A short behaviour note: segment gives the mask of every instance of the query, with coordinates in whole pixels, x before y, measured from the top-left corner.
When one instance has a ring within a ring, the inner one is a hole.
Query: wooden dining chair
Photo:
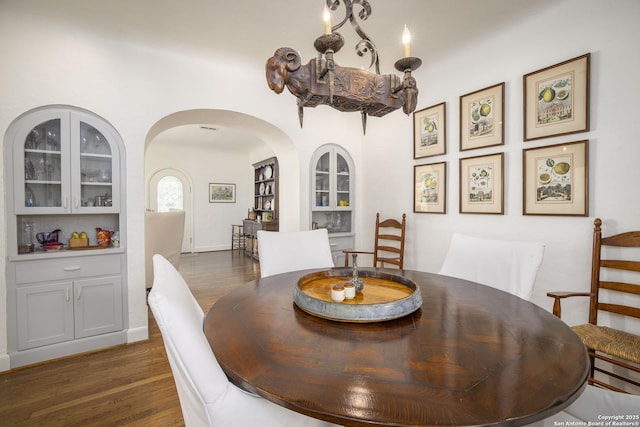
[[[366,254],[373,255],[373,266],[385,268],[389,264],[397,267],[403,270],[404,262],[405,236],[406,230],[406,214],[403,213],[401,222],[395,219],[387,219],[380,222],[380,213],[376,213],[376,218],[374,244],[374,251],[363,251],[345,250],[345,267],[349,266],[349,255],[354,254]]]
[[[640,388],[640,336],[628,332],[622,329],[634,319],[640,319],[640,308],[637,302],[640,295],[640,231],[633,231],[602,237],[602,220],[596,217],[594,225],[590,292],[547,292],[548,296],[554,298],[553,312],[557,317],[561,317],[561,300],[568,297],[581,296],[590,298],[588,323],[572,327],[582,340],[587,348],[591,364],[590,383],[618,391],[623,391],[621,388],[594,377],[595,372],[602,373],[610,382],[614,378],[632,385]],[[604,362],[614,365],[610,369]],[[603,311],[610,314],[603,317]],[[596,360],[602,361],[596,365]]]

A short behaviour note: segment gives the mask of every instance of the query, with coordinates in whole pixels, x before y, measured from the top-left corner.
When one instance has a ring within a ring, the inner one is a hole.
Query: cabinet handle
[[[83,288],[80,287],[76,288],[76,299],[79,300],[80,300],[82,291],[82,289]]]
[[[74,271],[78,271],[82,268],[79,266],[76,266],[72,267],[64,267],[63,270],[69,272]]]
[[[63,208],[66,209],[67,209],[68,199],[67,201],[67,196],[63,196],[62,200]]]
[[[79,198],[75,196],[74,197],[74,206],[76,209],[79,208]]]
[[[337,246],[337,243],[330,243],[330,246],[333,247]]]
[[[68,303],[70,301],[69,288],[65,288],[65,298]]]

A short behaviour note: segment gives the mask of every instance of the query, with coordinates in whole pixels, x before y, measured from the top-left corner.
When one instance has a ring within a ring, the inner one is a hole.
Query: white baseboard
[[[147,325],[142,327],[129,329],[127,331],[127,343],[132,343],[134,342],[148,340],[149,337]]]
[[[8,354],[1,354],[0,357],[0,372],[6,371],[10,370],[10,358]]]

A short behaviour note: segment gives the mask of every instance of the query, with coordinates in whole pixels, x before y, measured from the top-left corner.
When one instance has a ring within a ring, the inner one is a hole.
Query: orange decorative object
[[[96,228],[97,236],[97,241],[99,246],[109,246],[111,243],[111,231],[102,229],[100,228]]]

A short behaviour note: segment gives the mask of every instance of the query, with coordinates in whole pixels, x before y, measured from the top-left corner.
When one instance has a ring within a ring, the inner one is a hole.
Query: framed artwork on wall
[[[504,197],[503,193],[504,183],[504,153],[494,154],[460,159],[460,213],[495,214],[504,214]]]
[[[523,76],[524,100],[524,140],[528,141],[547,137],[589,131],[590,54],[586,54],[527,74]]]
[[[414,159],[446,154],[446,103],[444,102],[413,113],[413,117],[414,153]]]
[[[209,183],[209,203],[236,203],[236,184],[220,183]]]
[[[414,166],[414,213],[438,213],[442,214],[446,213],[446,162],[437,163]]]
[[[523,215],[555,215],[588,216],[588,140],[579,141],[523,150]]]
[[[468,150],[504,144],[504,91],[505,83],[504,82],[467,94],[460,97],[460,151]]]

